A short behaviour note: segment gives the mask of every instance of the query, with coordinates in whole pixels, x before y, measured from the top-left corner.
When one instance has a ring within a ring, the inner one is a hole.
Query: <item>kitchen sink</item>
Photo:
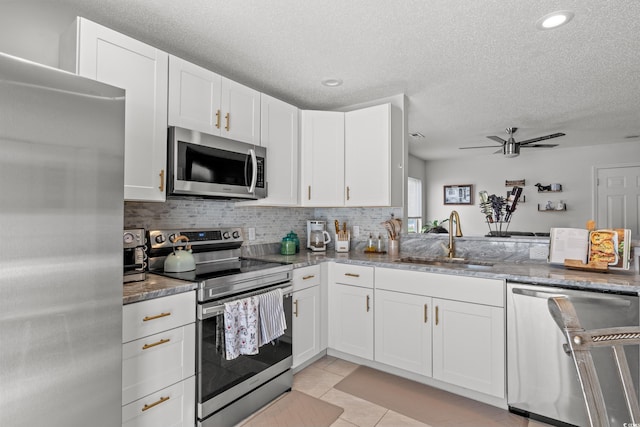
[[[461,258],[434,258],[412,257],[404,257],[394,261],[401,263],[426,265],[435,266],[442,266],[455,268],[474,269],[490,269],[494,264],[490,262],[474,260],[470,260]]]

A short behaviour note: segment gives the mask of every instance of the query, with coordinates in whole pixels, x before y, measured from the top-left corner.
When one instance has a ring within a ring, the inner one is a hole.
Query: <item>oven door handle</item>
[[[225,308],[225,304],[218,304],[211,306],[201,305],[199,306],[198,315],[199,320],[202,320],[217,316],[224,313]],[[294,287],[290,286],[282,289],[283,297],[290,296],[293,292],[293,288]],[[229,301],[233,301],[239,299],[243,299],[240,297]],[[247,296],[253,296],[261,294],[259,293],[252,295]]]

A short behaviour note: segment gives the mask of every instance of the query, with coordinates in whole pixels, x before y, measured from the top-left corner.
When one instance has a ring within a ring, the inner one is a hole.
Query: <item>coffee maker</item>
[[[329,233],[326,230],[326,222],[318,220],[308,220],[307,223],[307,247],[313,251],[326,251],[326,244],[330,242],[331,240]]]

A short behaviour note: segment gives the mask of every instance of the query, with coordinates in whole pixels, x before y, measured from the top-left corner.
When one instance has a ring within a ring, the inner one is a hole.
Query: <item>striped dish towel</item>
[[[287,328],[283,305],[283,295],[281,289],[277,289],[257,296],[259,303],[259,347],[270,342],[284,334],[285,329]]]

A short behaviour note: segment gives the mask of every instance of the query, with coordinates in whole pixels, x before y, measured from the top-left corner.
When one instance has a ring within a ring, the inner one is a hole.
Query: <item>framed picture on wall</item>
[[[469,205],[473,204],[473,185],[444,185],[444,205]]]

